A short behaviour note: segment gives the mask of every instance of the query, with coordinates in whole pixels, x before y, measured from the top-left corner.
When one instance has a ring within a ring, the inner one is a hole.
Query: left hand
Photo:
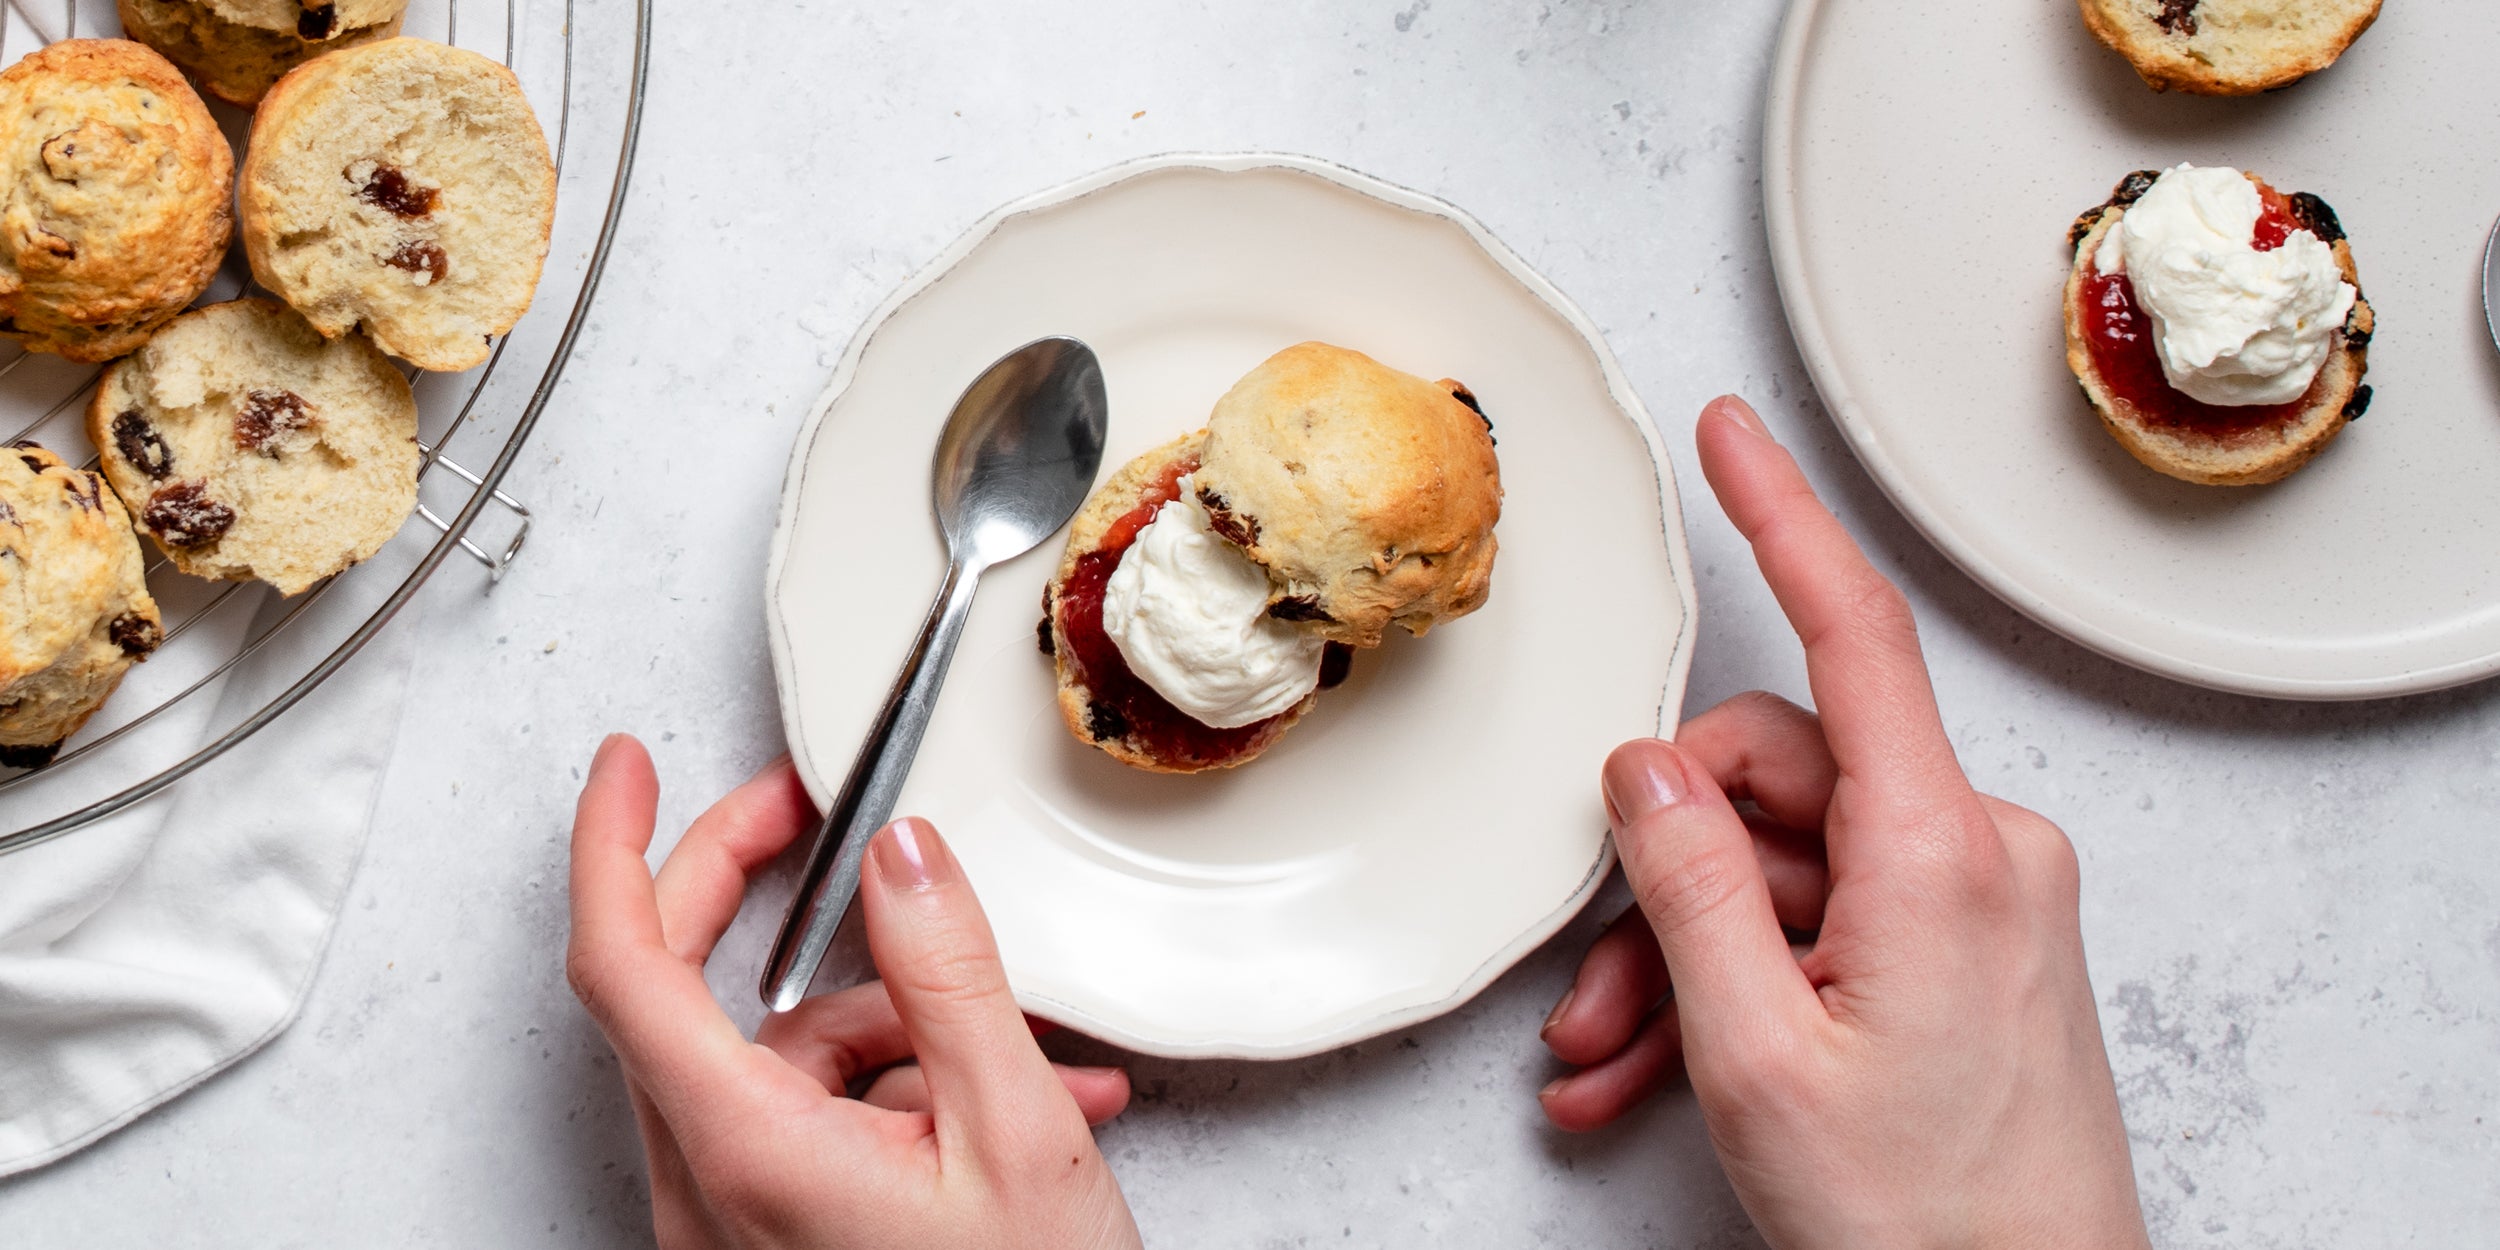
[[[1130,1089],[1123,1071],[1053,1066],[1040,1051],[1007,986],[989,928],[959,864],[926,821],[896,821],[871,842],[858,900],[881,981],[810,999],[768,1020],[749,1044],[712,998],[701,968],[738,909],[749,877],[815,823],[808,799],[786,761],[741,787],[697,819],[654,878],[645,865],[659,787],[646,751],[623,734],[601,745],[579,803],[573,841],[568,979],[619,1055],[650,1165],[655,1227],[662,1247],[1137,1247],[1139,1238],[1123,1198],[1087,1127],[1123,1109]],[[883,1069],[859,1100],[845,1096],[853,1083]]]

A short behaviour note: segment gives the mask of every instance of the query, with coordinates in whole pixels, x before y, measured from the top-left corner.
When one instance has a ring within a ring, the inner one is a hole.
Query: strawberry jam
[[[2231,406],[2209,404],[2182,393],[2169,383],[2158,356],[2152,319],[2137,303],[2130,279],[2123,273],[2103,274],[2097,264],[2088,264],[2083,295],[2086,338],[2104,384],[2149,424],[2223,437],[2247,433],[2291,420],[2308,403],[2308,396],[2288,404]],[[2277,250],[2300,228],[2287,198],[2270,187],[2260,187],[2261,211],[2252,245],[2259,251]]]
[[[1173,463],[1147,488],[1137,506],[1114,521],[1095,550],[1080,557],[1054,599],[1058,625],[1073,678],[1090,692],[1089,729],[1095,739],[1127,741],[1169,767],[1191,771],[1230,765],[1262,750],[1284,731],[1287,714],[1231,729],[1209,727],[1177,708],[1135,674],[1103,626],[1103,610],[1106,585],[1126,551],[1163,505],[1179,497],[1178,479],[1198,468],[1194,456]]]

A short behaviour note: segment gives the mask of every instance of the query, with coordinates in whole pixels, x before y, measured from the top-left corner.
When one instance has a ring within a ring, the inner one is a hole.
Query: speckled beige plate
[[[1507,495],[1491,603],[1479,613],[1369,654],[1274,751],[1242,770],[1187,778],[1140,774],[1073,740],[1061,726],[1034,627],[1058,542],[988,575],[901,808],[939,823],[981,892],[1021,1001],[1032,1012],[1149,1054],[1254,1057],[1305,1055],[1408,1025],[1461,1004],[1576,913],[1612,863],[1594,778],[1613,743],[1660,729],[1679,707],[1694,629],[1693,589],[1664,449],[1598,334],[1557,292],[1455,208],[1308,158],[1254,155],[1161,157],[1115,168],[1010,206],[979,225],[871,317],[799,439],[772,556],[767,614],[789,740],[820,803],[844,772],[944,569],[928,498],[929,451],[960,387],[1005,350],[1044,334],[1075,334],[1102,356],[1112,405],[1106,475],[1130,456],[1196,426],[1234,379],[1277,349],[1313,337],[1360,348],[1409,371],[1467,381],[1495,421]]]
[[[2478,311],[2479,255],[2500,199],[2500,75],[2491,71],[2500,5],[2394,2],[2336,66],[2284,92],[2239,101],[2155,94],[2085,32],[2072,0],[1909,6],[1866,0],[1796,0],[1789,11],[1766,120],[1766,199],[1774,259],[1792,327],[1827,405],[1870,472],[1919,528],[1970,575],[2062,634],[2131,664],[2205,686],[2284,698],[2353,699],[2438,689],[2500,673],[2500,367]],[[2228,490],[2179,483],[2140,467],[2101,431],[2063,363],[2059,294],[2070,260],[2066,227],[2130,171],[2187,162],[2250,168],[2286,190],[2316,192],[2340,211],[2379,321],[2369,363],[2376,405],[2308,467],[2273,487]]]

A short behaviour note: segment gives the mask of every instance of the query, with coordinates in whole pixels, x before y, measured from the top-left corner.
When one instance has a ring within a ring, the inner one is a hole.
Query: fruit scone
[[[330,338],[361,326],[383,350],[428,370],[461,371],[486,361],[494,338],[517,324],[534,295],[552,230],[557,178],[544,135],[512,72],[480,54],[419,39],[395,38],[329,53],[297,67],[270,90],[257,112],[239,186],[241,231],[254,277]]]
[[[2241,170],[2185,166],[2131,174],[2107,202],[2081,215],[2069,234],[2075,252],[2064,297],[2067,362],[2107,430],[2140,462],[2174,478],[2209,485],[2255,485],[2278,481],[2307,463],[2370,405],[2371,389],[2362,384],[2375,322],[2372,307],[2361,295],[2352,250],[2334,211],[2314,194],[2285,195]]]
[[[2079,0],[2085,25],[2101,43],[2124,56],[2153,90],[2228,96],[2248,95],[2284,87],[2332,65],[2377,18],[2381,0]]]
[[[1306,342],[1279,353],[1243,377],[1215,406],[1204,428],[1136,457],[1100,486],[1074,520],[1059,569],[1045,593],[1039,643],[1054,660],[1063,719],[1075,737],[1132,766],[1154,772],[1192,772],[1244,764],[1272,746],[1346,672],[1353,649],[1378,646],[1392,624],[1416,635],[1480,608],[1489,592],[1502,492],[1489,423],[1466,388],[1453,381],[1428,382],[1341,347]]]
[[[114,691],[131,665],[152,653],[163,639],[160,613],[146,586],[141,552],[123,507],[96,474],[70,467],[50,452],[29,443],[0,451],[0,765],[23,768],[45,765]]]
[[[0,333],[29,348],[92,364],[129,352],[199,295],[213,278],[231,240],[232,151],[209,112],[172,64],[137,42],[86,38],[53,43],[0,72]]]
[[[410,384],[361,334],[327,340],[293,312],[267,300],[247,299],[202,307],[176,319],[139,351],[108,369],[88,409],[88,430],[107,478],[147,533],[182,572],[214,580],[263,580],[290,596],[374,554],[396,533],[416,504],[418,414]]]
[[[194,77],[209,94],[246,109],[257,104],[278,79],[304,61],[321,54],[398,35],[407,0],[116,0],[122,27],[131,38],[147,43]]]

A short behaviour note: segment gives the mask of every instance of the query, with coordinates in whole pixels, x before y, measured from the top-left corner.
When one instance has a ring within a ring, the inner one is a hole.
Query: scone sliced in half
[[[2306,464],[2370,405],[2371,389],[2363,384],[2375,313],[2362,295],[2350,244],[2333,210],[2314,194],[2285,195],[2239,170],[2181,168],[2130,174],[2109,201],[2080,216],[2069,234],[2075,256],[2064,294],[2066,360],[2106,430],[2139,462],[2169,476],[2198,484],[2240,486],[2277,482]]]
[[[395,38],[325,54],[288,73],[261,102],[240,181],[241,230],[255,278],[330,337],[362,326],[382,349],[429,370],[458,371],[486,361],[492,338],[510,330],[528,308],[535,291],[552,229],[556,178],[545,137],[513,74],[474,52],[411,38]]]
[[[2079,0],[2084,23],[2101,43],[2124,56],[2153,90],[2224,96],[2250,95],[2286,86],[2330,66],[2376,20],[2381,0]]]
[[[212,280],[232,238],[232,149],[204,105],[174,65],[139,43],[114,38],[61,41],[39,49],[0,73],[0,289],[0,333],[31,349],[93,364],[125,354],[196,298]]]
[[[250,4],[216,0],[118,0],[119,17],[126,35],[155,49],[190,75],[209,94],[243,108],[255,107],[279,78],[315,55],[397,36],[406,0],[355,0],[337,4],[307,0],[271,0]]]
[[[358,334],[327,340],[298,316],[274,303],[254,298],[203,307],[175,320],[138,352],[108,368],[88,411],[88,428],[107,478],[149,535],[182,572],[217,580],[264,580],[290,596],[376,553],[397,531],[416,505],[417,411],[409,383],[382,353]]]
[[[129,666],[152,653],[163,639],[160,613],[146,587],[141,552],[124,509],[96,474],[70,467],[44,448],[21,443],[0,454],[0,766],[27,768],[45,765],[117,688]]]

